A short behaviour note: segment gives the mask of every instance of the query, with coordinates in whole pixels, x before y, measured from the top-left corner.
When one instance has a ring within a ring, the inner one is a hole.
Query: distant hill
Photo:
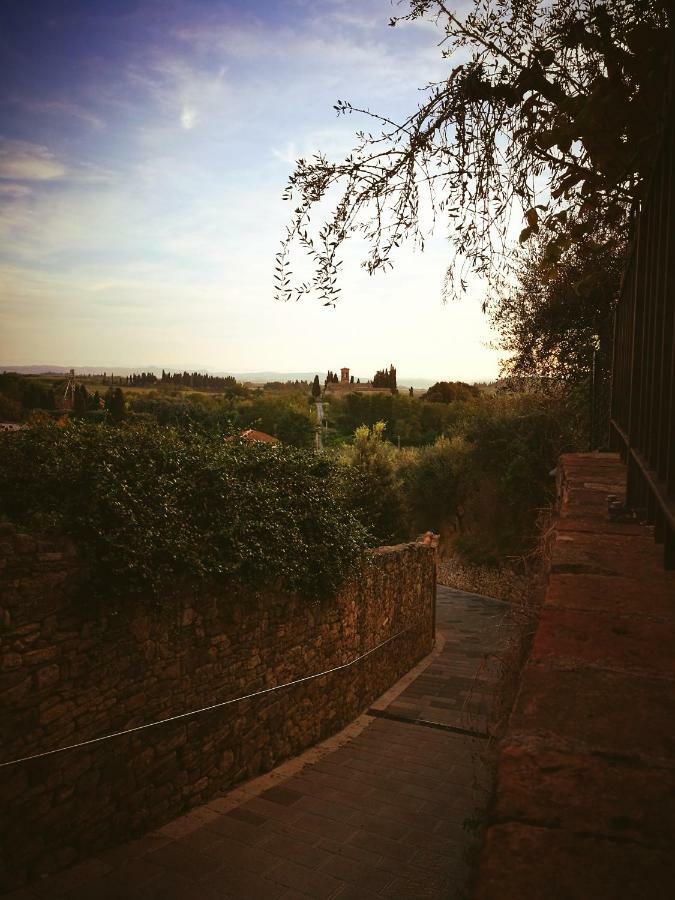
[[[86,375],[99,374],[105,372],[109,374],[124,375],[143,372],[152,372],[160,375],[163,367],[151,366],[126,367],[122,366],[102,366],[93,367],[89,366],[74,366],[76,373]],[[56,365],[34,365],[16,366],[0,364],[0,372],[12,372],[20,374],[65,374],[69,372],[71,367]]]

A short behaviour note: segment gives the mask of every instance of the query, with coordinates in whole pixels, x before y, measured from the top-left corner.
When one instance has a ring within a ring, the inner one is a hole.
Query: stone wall
[[[432,648],[436,572],[433,551],[420,545],[403,545],[374,551],[361,572],[337,599],[316,604],[278,595],[244,595],[214,590],[155,612],[133,601],[121,608],[92,609],[76,592],[78,564],[74,550],[65,542],[39,540],[4,526],[0,534],[0,692],[2,707],[2,762],[84,741],[194,710],[341,666],[391,638],[387,643],[355,664],[296,685],[185,718],[40,759],[0,768],[0,890],[62,867],[155,826],[272,767],[346,725]]]

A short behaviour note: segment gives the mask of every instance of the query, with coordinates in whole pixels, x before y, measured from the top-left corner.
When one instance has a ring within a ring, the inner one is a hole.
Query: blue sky
[[[412,109],[424,82],[442,76],[448,65],[436,45],[440,36],[430,23],[387,28],[393,9],[388,0],[194,0],[3,3],[0,49],[6,66],[0,94],[0,364],[21,364],[190,366],[228,371],[334,369],[344,365],[366,374],[392,360],[405,374],[442,378],[489,378],[497,373],[497,355],[484,345],[491,339],[477,290],[460,303],[441,304],[441,286],[450,255],[442,226],[423,255],[404,248],[392,273],[370,277],[359,267],[359,246],[346,248],[341,304],[334,311],[308,299],[299,304],[279,304],[273,298],[273,259],[291,209],[280,198],[294,159],[320,149],[335,157],[350,149],[359,120],[336,118],[332,104],[344,98],[395,117]]]

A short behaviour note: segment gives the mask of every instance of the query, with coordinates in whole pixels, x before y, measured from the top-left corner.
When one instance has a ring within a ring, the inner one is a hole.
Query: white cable
[[[419,623],[414,623],[405,628],[351,661],[321,672],[235,698],[153,722],[144,724],[77,743],[0,763],[0,768],[6,767],[94,744],[192,716],[289,687],[350,667],[373,653],[410,629]]]

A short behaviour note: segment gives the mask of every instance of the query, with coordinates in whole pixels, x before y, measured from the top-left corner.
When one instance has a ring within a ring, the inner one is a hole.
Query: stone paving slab
[[[429,657],[374,705],[377,716],[365,714],[344,731],[296,759],[135,841],[107,852],[72,869],[7,896],[13,900],[56,897],[66,900],[256,900],[363,900],[385,898],[418,900],[465,897],[479,838],[474,826],[483,814],[491,786],[491,743],[470,733],[477,726],[487,731],[498,671],[489,658],[509,636],[505,604],[439,586],[437,602],[438,647]]]

